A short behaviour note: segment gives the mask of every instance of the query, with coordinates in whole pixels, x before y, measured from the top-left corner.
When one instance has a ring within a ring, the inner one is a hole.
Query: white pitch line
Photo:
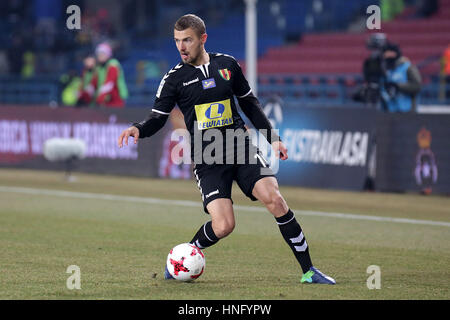
[[[175,200],[156,198],[128,196],[109,194],[81,192],[65,191],[61,190],[18,187],[0,186],[0,192],[50,196],[75,198],[80,199],[88,199],[114,201],[123,201],[137,203],[157,204],[164,205],[173,205],[189,207],[202,208],[201,202],[185,200]],[[297,210],[293,210],[297,214],[319,217],[325,217],[360,220],[386,222],[403,223],[421,225],[428,225],[450,227],[450,222],[402,218],[352,214],[348,213],[326,212],[319,211]],[[253,206],[234,205],[234,208],[238,210],[258,212],[266,212],[266,208]]]

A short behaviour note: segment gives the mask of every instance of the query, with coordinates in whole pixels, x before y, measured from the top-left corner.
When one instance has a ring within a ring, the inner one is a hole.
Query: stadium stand
[[[258,70],[262,87],[259,91],[264,95],[279,94],[286,99],[296,99],[300,96],[314,97],[314,102],[338,104],[348,101],[351,88],[362,81],[360,74],[362,70],[362,61],[368,56],[368,51],[364,49],[364,44],[371,32],[352,33],[342,32],[305,34],[298,43],[290,45],[270,48],[258,61]],[[423,76],[424,85],[421,97],[423,102],[436,103],[438,99],[437,94],[438,75],[440,71],[440,57],[449,43],[450,35],[450,0],[441,0],[441,8],[436,14],[429,18],[413,18],[405,14],[392,21],[384,22],[380,31],[385,33],[390,41],[399,44],[405,56],[418,66]],[[302,86],[292,86],[291,82],[302,83]],[[271,77],[279,78],[271,82]],[[446,104],[450,101],[447,96]]]
[[[362,63],[369,53],[365,46],[366,40],[370,33],[365,27],[366,9],[369,4],[380,4],[380,1],[358,0],[339,1],[333,0],[307,1],[285,0],[272,1],[260,0],[258,4],[258,93],[263,100],[275,94],[288,103],[362,106],[351,99],[352,93],[362,82]],[[123,21],[124,30],[111,31],[119,44],[118,58],[122,63],[130,93],[127,106],[147,106],[152,101],[162,74],[172,65],[176,64],[179,58],[170,35],[171,29],[166,23],[184,12],[193,12],[202,15],[208,23],[208,51],[232,53],[245,69],[245,19],[243,1],[209,1],[209,7],[195,6],[175,1],[155,1],[155,7],[149,8],[144,23],[139,24],[133,21]],[[423,76],[423,86],[419,99],[420,104],[450,104],[450,97],[441,94],[450,90],[439,75],[441,68],[441,57],[450,40],[450,0],[439,0],[439,10],[427,18],[416,16],[416,7],[408,6],[392,21],[383,21],[381,30],[374,30],[386,33],[389,40],[399,44],[404,54],[418,66]],[[80,58],[89,48],[89,43],[77,46],[69,41],[81,41],[69,33],[65,44],[63,54],[46,59],[48,67],[38,71],[36,76],[19,83],[10,80],[18,81],[17,76],[2,75],[0,79],[0,103],[41,103],[58,100],[61,87],[60,74],[80,69]],[[2,20],[3,31],[0,37],[8,40],[7,33],[13,33],[13,26]],[[63,66],[58,75],[52,72],[52,67]],[[46,72],[44,80],[38,72]],[[403,1],[407,4],[415,1]],[[443,82],[447,87],[442,89]]]

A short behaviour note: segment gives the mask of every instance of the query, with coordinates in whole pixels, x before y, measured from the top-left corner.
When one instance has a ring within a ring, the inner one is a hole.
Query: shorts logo
[[[232,112],[231,108],[230,99],[226,100],[198,105],[195,105],[195,110],[197,118],[198,129],[201,130],[229,125],[233,123]]]
[[[202,81],[202,85],[204,90],[216,87],[216,86],[214,78],[209,78],[211,79],[207,79]]]
[[[219,72],[220,76],[225,80],[227,81],[231,79],[231,71],[227,69],[220,69]]]
[[[211,196],[218,194],[219,194],[219,190],[217,188],[216,190],[211,192],[204,197],[207,199]]]

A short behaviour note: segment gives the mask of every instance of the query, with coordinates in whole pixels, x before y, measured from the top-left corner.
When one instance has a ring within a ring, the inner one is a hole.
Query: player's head
[[[100,43],[96,48],[95,52],[98,62],[102,64],[106,62],[107,60],[111,58],[112,54],[112,49],[110,45],[108,43],[104,42],[105,43]]]
[[[196,64],[196,63],[204,52],[204,47],[207,37],[205,24],[201,18],[193,14],[187,14],[177,20],[174,26],[174,38],[177,48],[184,63]]]

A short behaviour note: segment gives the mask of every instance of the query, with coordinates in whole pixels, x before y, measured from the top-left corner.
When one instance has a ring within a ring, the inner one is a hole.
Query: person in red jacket
[[[83,60],[83,64],[84,66],[81,77],[81,82],[80,87],[78,93],[77,106],[87,106],[92,105],[93,101],[93,87],[91,86],[91,82],[94,74],[96,62],[94,55],[87,55]]]
[[[89,90],[95,98],[95,103],[100,106],[120,108],[124,107],[126,98],[128,97],[128,90],[126,85],[122,68],[118,60],[114,59],[112,56],[112,50],[109,44],[105,43],[101,43],[96,48],[95,52],[97,60],[97,65]]]

